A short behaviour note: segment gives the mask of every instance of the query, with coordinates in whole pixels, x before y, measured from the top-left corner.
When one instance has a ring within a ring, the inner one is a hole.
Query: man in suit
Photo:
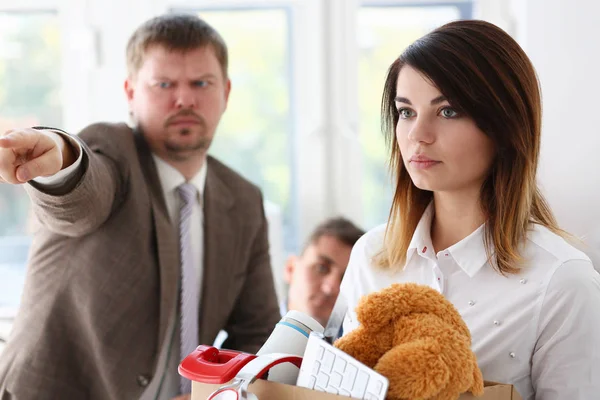
[[[74,137],[50,127],[5,132],[0,139],[0,181],[24,185],[30,197],[37,223],[21,306],[10,339],[0,358],[0,400],[56,399],[152,399],[189,398],[189,382],[177,376],[177,363],[198,344],[211,344],[222,328],[229,334],[224,347],[255,353],[268,337],[279,316],[269,258],[266,221],[259,189],[206,153],[227,103],[231,85],[227,73],[227,48],[218,33],[203,21],[192,15],[166,15],[151,19],[137,29],[127,45],[128,77],[124,86],[135,128],[122,124],[93,124]]]
[[[352,248],[358,240],[365,232],[347,219],[339,217],[326,220],[317,226],[310,236],[300,256],[293,255],[288,258],[284,272],[284,278],[289,287],[288,296],[280,306],[282,316],[289,310],[301,311],[313,317],[325,327],[327,323],[340,290],[340,284],[348,264]]]

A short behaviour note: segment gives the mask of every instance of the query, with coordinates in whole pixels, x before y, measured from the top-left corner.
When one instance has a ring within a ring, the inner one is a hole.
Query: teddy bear
[[[387,399],[392,400],[416,399],[423,400],[455,400],[463,393],[469,391],[476,396],[484,394],[483,378],[474,354],[471,349],[471,337],[469,329],[456,309],[441,293],[427,286],[409,283],[407,284],[394,284],[387,288],[362,297],[356,309],[357,318],[360,323],[359,327],[336,341],[335,346],[389,379]]]

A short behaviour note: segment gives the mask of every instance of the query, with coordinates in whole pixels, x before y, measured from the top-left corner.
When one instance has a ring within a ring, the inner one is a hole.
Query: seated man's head
[[[326,221],[319,225],[311,235],[300,256],[290,256],[286,264],[285,273],[285,279],[289,287],[287,303],[288,309],[300,311],[310,315],[325,326],[339,292],[341,280],[348,264],[352,247],[365,232],[348,220],[343,218],[334,218]]]

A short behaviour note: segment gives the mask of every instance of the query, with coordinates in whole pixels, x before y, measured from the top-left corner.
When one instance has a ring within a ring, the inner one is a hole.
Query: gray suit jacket
[[[79,136],[84,152],[82,171],[59,192],[43,192],[30,185],[26,185],[39,226],[36,230],[19,314],[16,319],[10,339],[0,358],[0,400],[87,399],[137,399],[153,374],[170,319],[175,313],[178,301],[179,251],[174,229],[169,219],[153,158],[143,139],[124,124],[96,124],[85,129]],[[220,330],[225,329],[229,335],[224,347],[256,353],[280,318],[270,265],[266,223],[260,190],[219,162],[209,156],[204,202],[205,240],[205,257],[198,343],[211,344]]]

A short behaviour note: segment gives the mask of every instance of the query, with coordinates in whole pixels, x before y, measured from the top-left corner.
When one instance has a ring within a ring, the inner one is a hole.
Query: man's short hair
[[[150,47],[157,45],[162,46],[170,51],[188,51],[207,46],[211,46],[221,66],[224,78],[228,77],[228,52],[226,44],[220,34],[211,26],[203,20],[193,14],[165,14],[151,19],[139,26],[129,39],[126,50],[126,57],[128,74],[131,78],[138,72],[143,63],[146,52]]]
[[[310,236],[306,244],[305,248],[317,242],[322,236],[330,236],[334,237],[343,243],[351,247],[352,247],[365,232],[347,219],[342,217],[337,217],[326,220],[317,226]]]

